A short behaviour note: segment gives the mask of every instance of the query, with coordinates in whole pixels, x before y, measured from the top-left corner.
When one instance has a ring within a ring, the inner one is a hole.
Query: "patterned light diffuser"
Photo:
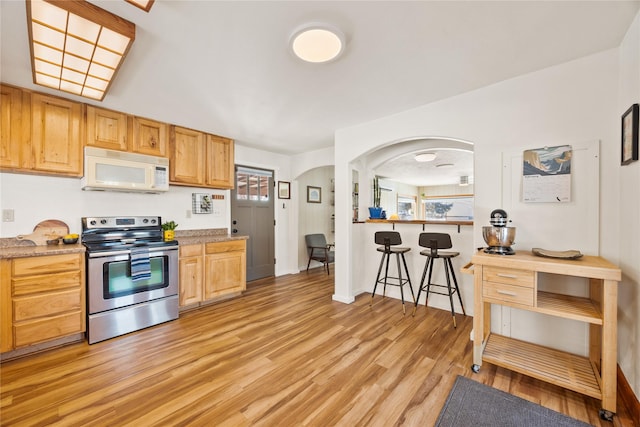
[[[33,77],[34,83],[77,95],[98,100],[103,99],[135,38],[135,25],[88,2],[75,0],[26,0]]]

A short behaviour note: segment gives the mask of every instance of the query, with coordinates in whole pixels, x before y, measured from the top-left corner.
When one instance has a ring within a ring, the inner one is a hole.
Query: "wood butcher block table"
[[[478,251],[462,272],[474,274],[473,364],[472,369],[477,373],[484,361],[599,399],[603,402],[600,417],[610,421],[616,410],[617,319],[617,286],[621,278],[621,269],[602,258],[594,256],[585,256],[574,260],[539,257],[524,251],[518,251],[513,256],[488,254]],[[498,304],[545,314],[589,323],[589,356],[585,357],[491,333],[491,304]],[[538,273],[548,273],[567,276],[588,278],[589,297],[576,297],[538,290]]]

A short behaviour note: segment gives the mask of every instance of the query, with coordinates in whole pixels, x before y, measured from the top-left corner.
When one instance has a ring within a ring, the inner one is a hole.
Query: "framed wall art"
[[[321,203],[321,187],[309,186],[307,186],[307,202],[310,203]]]
[[[278,181],[278,198],[281,199],[290,199],[290,182],[280,181]]]
[[[639,159],[639,144],[638,140],[639,118],[639,104],[636,103],[629,108],[622,116],[622,129],[621,133],[622,137],[621,146],[621,165],[626,165]]]

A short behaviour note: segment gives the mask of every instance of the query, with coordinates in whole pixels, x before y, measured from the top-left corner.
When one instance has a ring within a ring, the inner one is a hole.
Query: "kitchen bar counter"
[[[377,219],[368,219],[364,222],[369,223],[380,223],[403,224],[418,224],[441,225],[474,225],[472,220],[414,220],[407,220]]]

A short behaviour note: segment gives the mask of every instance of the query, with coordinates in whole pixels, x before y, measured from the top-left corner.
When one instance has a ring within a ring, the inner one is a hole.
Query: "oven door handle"
[[[89,258],[100,258],[113,256],[126,255],[130,255],[130,250],[115,250],[117,251],[97,252],[87,252]],[[150,249],[149,255],[154,256],[163,255],[165,251],[178,250],[179,246],[175,245],[176,246],[168,246],[160,248],[154,249]]]

